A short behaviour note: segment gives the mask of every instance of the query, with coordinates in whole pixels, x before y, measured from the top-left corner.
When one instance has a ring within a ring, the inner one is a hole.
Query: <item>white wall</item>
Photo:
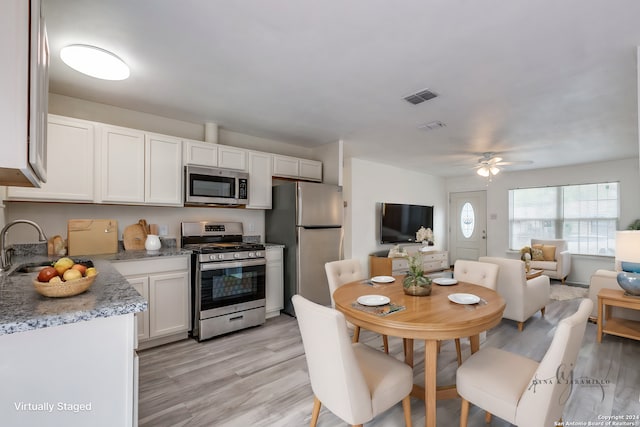
[[[435,249],[446,249],[446,227],[447,195],[443,178],[421,173],[409,171],[400,168],[349,157],[345,160],[344,183],[344,194],[347,205],[345,212],[345,258],[358,258],[368,272],[368,257],[370,253],[384,249],[388,249],[393,245],[382,245],[378,243],[378,207],[375,203],[388,202],[428,205],[434,205],[434,225]]]
[[[328,184],[341,185],[340,178],[340,166],[341,152],[342,145],[340,141],[338,141],[331,143],[322,145],[313,149],[313,157],[310,157],[311,159],[318,160],[323,162],[323,182]]]
[[[114,219],[118,221],[118,236],[121,241],[123,231],[126,226],[138,223],[138,219],[146,219],[148,223],[168,225],[169,237],[180,238],[180,222],[206,220],[243,222],[245,235],[259,235],[264,242],[264,210],[222,208],[186,208],[81,204],[47,203],[6,202],[6,223],[18,219],[30,219],[39,224],[48,237],[59,235],[67,239],[67,220],[72,219]],[[18,224],[9,230],[7,237],[8,243],[30,243],[37,242],[37,233],[33,227],[22,224]]]
[[[620,182],[620,217],[619,228],[624,229],[634,220],[640,217],[640,176],[638,160],[634,159],[595,163],[583,165],[515,172],[500,172],[487,187],[486,180],[476,175],[472,176],[451,178],[445,180],[448,193],[478,190],[487,190],[487,252],[489,256],[517,256],[509,253],[509,234],[508,189],[520,188],[615,181]],[[574,283],[588,284],[590,277],[597,268],[613,269],[613,258],[592,256],[572,256],[572,271],[567,280]]]

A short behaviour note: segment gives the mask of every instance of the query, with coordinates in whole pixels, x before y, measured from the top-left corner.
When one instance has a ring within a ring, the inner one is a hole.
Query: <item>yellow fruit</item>
[[[64,257],[59,259],[59,260],[55,262],[54,267],[60,276],[63,276],[64,273],[74,265],[74,261],[68,257]]]
[[[62,279],[58,276],[56,276],[52,278],[49,281],[49,283],[62,283]]]
[[[67,269],[64,273],[62,278],[66,281],[74,280],[77,279],[82,278],[82,274],[80,271],[73,269]]]
[[[85,273],[85,277],[94,276],[97,274],[97,270],[93,267],[90,267],[89,269],[88,267]]]

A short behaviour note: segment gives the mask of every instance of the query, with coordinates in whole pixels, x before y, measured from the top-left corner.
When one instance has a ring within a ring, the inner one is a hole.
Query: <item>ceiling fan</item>
[[[478,160],[477,166],[475,166],[477,174],[483,177],[490,177],[498,174],[501,170],[499,166],[519,165],[530,164],[534,162],[529,160],[525,161],[503,161],[503,158],[498,156],[493,152],[485,152]]]

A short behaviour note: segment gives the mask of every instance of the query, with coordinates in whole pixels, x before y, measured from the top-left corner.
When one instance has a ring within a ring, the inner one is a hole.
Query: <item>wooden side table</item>
[[[530,271],[526,273],[526,280],[529,280],[533,278],[538,277],[542,275],[543,270],[531,269]]]
[[[612,306],[640,310],[640,298],[625,296],[623,290],[611,289],[604,288],[599,291],[598,296],[598,318],[597,322],[598,326],[597,342],[601,342],[603,333],[638,340],[640,340],[640,321],[636,321],[611,317],[611,310],[607,310],[607,306]]]

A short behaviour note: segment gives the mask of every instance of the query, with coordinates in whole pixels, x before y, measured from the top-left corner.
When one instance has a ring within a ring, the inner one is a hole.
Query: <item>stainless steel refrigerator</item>
[[[330,305],[330,295],[324,266],[326,262],[342,259],[343,253],[343,199],[341,186],[304,182],[286,182],[273,187],[272,209],[266,211],[265,226],[265,242],[284,244],[284,313],[295,315],[291,299],[294,294],[299,294],[312,301],[324,305]]]

